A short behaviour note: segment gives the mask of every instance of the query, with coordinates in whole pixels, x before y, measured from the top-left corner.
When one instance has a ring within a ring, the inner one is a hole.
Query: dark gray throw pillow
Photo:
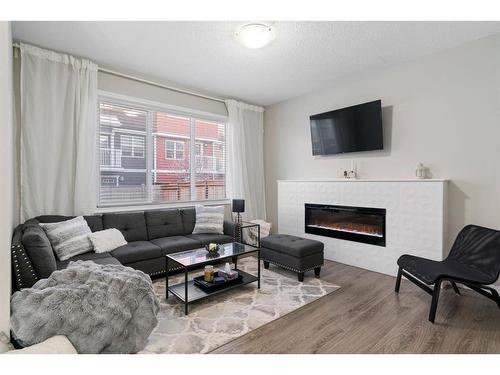
[[[26,225],[22,237],[22,243],[33,265],[33,267],[39,278],[47,278],[51,273],[57,269],[56,260],[50,241],[42,228],[37,225]]]

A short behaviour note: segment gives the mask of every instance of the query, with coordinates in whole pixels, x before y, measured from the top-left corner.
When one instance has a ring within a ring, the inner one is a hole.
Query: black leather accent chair
[[[449,281],[456,294],[460,294],[457,283],[461,284],[496,302],[500,309],[500,298],[498,292],[489,286],[498,280],[500,273],[500,231],[474,225],[467,225],[459,233],[447,258],[442,261],[436,261],[410,255],[402,255],[397,262],[399,269],[394,291],[399,292],[402,275],[433,296],[429,316],[429,321],[434,323],[442,281]]]

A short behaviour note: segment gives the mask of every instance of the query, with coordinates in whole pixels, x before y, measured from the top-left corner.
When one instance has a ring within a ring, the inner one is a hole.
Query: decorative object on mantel
[[[351,165],[349,170],[345,169],[343,171],[343,177],[347,179],[355,179],[357,178],[357,174],[356,167],[354,160],[351,160]]]
[[[427,168],[421,163],[419,163],[416,169],[415,173],[415,177],[418,179],[425,179],[426,177],[426,172]]]
[[[236,222],[235,228],[235,232],[234,236],[236,242],[241,242],[241,226],[242,224],[241,213],[245,211],[245,200],[241,199],[233,199],[232,202],[232,212],[237,214],[236,217],[235,224]]]

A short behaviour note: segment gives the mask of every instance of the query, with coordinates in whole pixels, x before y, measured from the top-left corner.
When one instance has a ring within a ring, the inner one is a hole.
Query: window
[[[180,160],[184,159],[184,142],[174,141],[168,141],[168,139],[165,143],[166,147],[165,155],[166,159],[175,159]]]
[[[99,138],[100,142],[100,145],[101,149],[105,149],[110,147],[110,135],[106,134],[101,134]]]
[[[196,149],[195,152],[195,166],[196,200],[211,199],[217,199],[218,196],[225,195],[225,125],[218,123],[198,119],[194,120]]]
[[[144,142],[144,137],[136,136],[124,135],[120,135],[120,142],[121,146],[122,156],[135,157],[139,157],[143,158],[144,156],[145,143]]]
[[[185,113],[177,113],[129,100],[124,101],[102,96],[99,101],[99,134],[98,151],[100,158],[99,205],[153,204],[180,201],[211,200],[226,198],[225,177],[225,123],[207,119]]]

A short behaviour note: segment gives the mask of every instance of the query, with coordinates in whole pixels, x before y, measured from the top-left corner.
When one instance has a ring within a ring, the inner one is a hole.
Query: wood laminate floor
[[[339,290],[242,336],[216,349],[211,353],[500,353],[500,310],[494,302],[471,291],[462,289],[462,296],[457,296],[449,286],[442,291],[435,324],[427,321],[431,297],[416,286],[406,280],[402,281],[400,295],[394,292],[395,278],[374,272],[334,262],[327,261],[321,275],[323,279],[341,286]]]

